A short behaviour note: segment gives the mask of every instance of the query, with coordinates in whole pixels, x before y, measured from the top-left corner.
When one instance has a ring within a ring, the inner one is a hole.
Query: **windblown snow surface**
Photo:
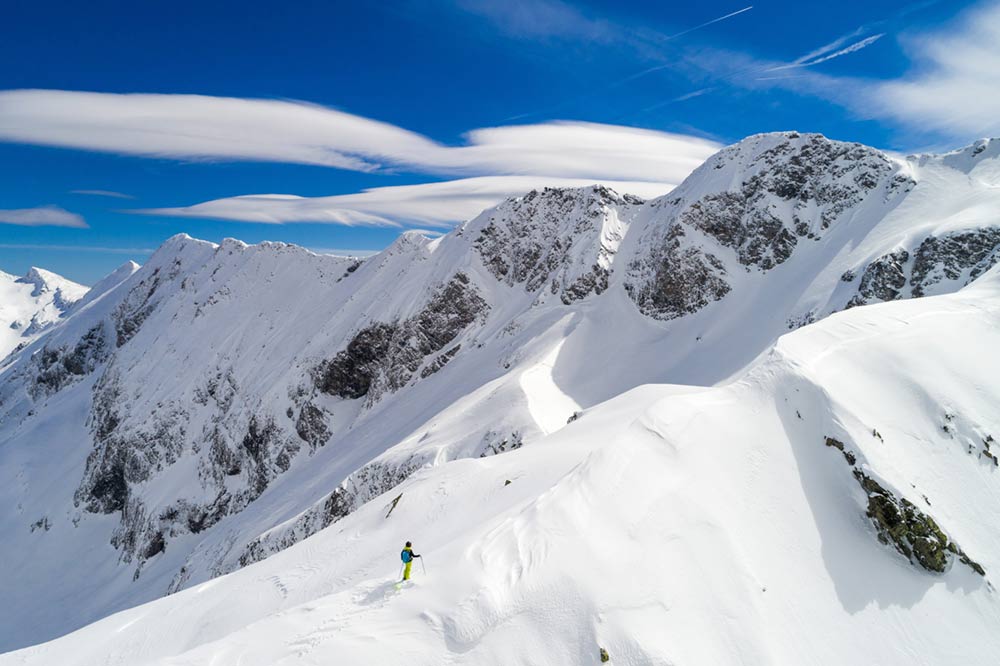
[[[957,294],[853,309],[784,336],[736,380],[715,388],[643,385],[588,411],[571,424],[513,453],[488,458],[459,460],[418,472],[396,489],[314,536],[258,564],[157,601],[113,615],[67,637],[0,658],[2,664],[598,664],[600,646],[619,664],[989,664],[1000,654],[1000,601],[990,581],[1000,567],[1000,536],[995,518],[1000,494],[1000,471],[982,451],[989,434],[1000,433],[1000,357],[991,352],[1000,344],[1000,268]],[[880,541],[865,514],[867,498],[851,467],[935,517],[950,538],[987,571],[985,578],[955,559],[942,574],[929,574]],[[407,537],[424,556],[426,575],[418,567],[413,582],[399,587],[396,552]],[[857,459],[854,467],[825,438],[834,436]],[[403,494],[388,517],[391,498]]]
[[[111,277],[0,367],[0,648],[0,664],[598,663],[601,647],[619,664],[992,663],[1000,652],[1000,617],[992,583],[1000,557],[998,446],[997,263],[1000,251],[1000,141],[984,141],[951,153],[898,159],[871,148],[793,132],[754,136],[719,152],[669,195],[648,202],[599,187],[536,191],[511,199],[433,241],[407,232],[384,252],[361,262],[282,244],[207,243],[183,235],[168,240],[142,268]],[[412,583],[397,590],[398,552],[408,538],[423,555]]]

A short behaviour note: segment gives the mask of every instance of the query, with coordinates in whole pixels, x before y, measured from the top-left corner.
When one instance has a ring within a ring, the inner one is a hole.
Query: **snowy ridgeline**
[[[687,630],[721,612],[741,620],[705,636],[711,650],[736,646],[766,663],[795,661],[755,633],[770,613],[815,613],[845,631],[860,631],[870,603],[931,614],[946,611],[983,634],[998,627],[987,583],[1000,549],[984,512],[998,474],[986,401],[997,392],[968,372],[988,373],[989,336],[957,342],[962,317],[991,322],[996,291],[981,285],[1000,253],[1000,141],[983,142],[952,154],[896,160],[867,147],[787,132],[752,137],[713,156],[669,196],[647,202],[602,188],[539,191],[511,199],[434,242],[411,232],[370,260],[321,256],[284,244],[205,243],[182,235],[169,240],[143,268],[108,277],[37,340],[0,364],[0,550],[9,602],[0,611],[0,650],[36,643],[172,591],[191,615],[163,620],[172,598],[135,631],[178,632],[178,652],[224,636],[238,649],[242,628],[279,610],[333,593],[308,645],[324,643],[323,621],[347,628],[330,646],[339,655],[401,611],[431,664],[439,648],[475,663],[588,663],[602,634],[617,645],[617,662],[642,663],[676,653],[647,637],[599,631],[608,612],[644,627],[672,626],[678,651]],[[390,611],[381,586],[398,543],[412,533],[436,546],[456,580]],[[819,538],[828,572],[798,607],[786,595],[748,596],[758,569],[733,562],[749,551],[781,586],[817,562],[795,563]],[[695,566],[702,574],[659,580],[645,592],[628,583],[612,598],[599,591],[615,558],[621,571],[653,566],[654,548],[673,572]],[[142,664],[141,633],[123,633],[120,644],[100,633],[133,622],[111,618],[84,631],[100,654]],[[943,392],[929,380],[955,354],[984,361],[948,370],[980,391]],[[526,575],[533,561],[545,561],[551,552],[590,552],[574,574],[540,566],[537,581]],[[889,576],[871,599],[842,572],[853,567]],[[206,591],[205,605],[227,615],[201,630],[190,587]],[[858,305],[955,292],[975,280],[960,296],[856,310]],[[490,652],[515,631],[529,636],[521,656]],[[590,468],[592,488],[554,481]],[[572,613],[555,631],[542,615],[557,606]],[[910,341],[898,321],[912,320],[929,330]],[[933,438],[903,424],[937,419]],[[680,450],[689,450],[698,472],[684,477]],[[803,392],[790,421],[778,402]],[[263,559],[264,563],[213,584],[206,581]],[[246,581],[254,582],[255,603],[236,599]],[[601,535],[605,528],[628,537],[620,549]],[[704,423],[693,431],[656,423],[669,412],[669,423]],[[461,602],[460,618],[440,610],[448,599]],[[278,617],[269,619],[278,645],[286,639]],[[899,616],[870,629],[898,632]],[[716,598],[718,586],[733,583],[738,591]],[[634,387],[666,383],[718,388]],[[375,654],[359,652],[352,663],[371,663]],[[968,655],[996,646],[984,637]],[[172,649],[150,642],[147,657]],[[693,652],[695,663],[710,663],[713,654]],[[81,649],[72,637],[52,649]],[[390,661],[402,638],[376,659]],[[386,506],[404,493],[388,523]],[[561,606],[541,602],[556,589]],[[491,474],[513,480],[498,490]],[[258,586],[273,578],[274,598]]]

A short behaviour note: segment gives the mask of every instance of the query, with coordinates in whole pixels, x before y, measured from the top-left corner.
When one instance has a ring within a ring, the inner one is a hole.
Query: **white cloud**
[[[65,210],[57,206],[42,206],[37,208],[0,210],[0,224],[7,224],[21,226],[52,226],[76,228],[89,228],[82,216]]]
[[[74,194],[96,196],[124,199],[134,199],[134,196],[119,192],[106,190],[95,190],[79,189],[77,190],[71,190],[70,193]]]
[[[666,193],[720,147],[718,143],[691,136],[614,125],[580,122],[555,122],[476,129],[466,133],[464,145],[448,146],[402,128],[323,107],[296,102],[221,98],[187,95],[132,95],[25,90],[0,92],[0,139],[137,155],[193,159],[260,160],[317,164],[366,171],[388,167],[421,173],[472,176],[452,181],[371,189],[355,194],[309,198],[280,194],[238,196],[187,206],[137,211],[150,214],[226,219],[260,223],[317,222],[347,225],[400,226],[405,223],[445,226],[471,217],[505,198],[541,186],[577,187],[600,183],[644,197]],[[110,196],[117,194],[103,191],[79,191]]]
[[[475,130],[466,135],[471,145],[454,149],[446,158],[472,172],[513,175],[539,175],[582,178],[657,181],[677,183],[722,146],[714,142],[689,136],[621,126],[579,122],[555,122],[535,125],[519,125]]]
[[[934,130],[948,136],[979,136],[1000,134],[1000,4],[992,3],[967,15],[956,24],[938,32],[907,39],[906,44],[920,68],[902,78],[875,85],[873,92],[877,106],[873,109],[863,99],[860,106],[876,115],[898,119],[919,130]]]
[[[225,198],[185,207],[152,209],[133,211],[145,214],[198,218],[220,219],[273,224],[297,222],[332,223],[352,226],[356,225],[395,226],[418,224],[443,228],[468,219],[508,197],[521,194],[534,188],[549,187],[584,187],[595,183],[594,179],[582,179],[528,176],[494,176],[462,179],[435,183],[375,188],[354,194],[310,198],[285,195],[256,195]],[[621,193],[629,193],[644,197],[660,196],[673,188],[670,183],[638,182],[603,180],[602,183]]]
[[[676,181],[718,148],[718,144],[694,137],[612,125],[561,122],[479,129],[466,134],[467,145],[449,147],[416,133],[385,123],[319,106],[299,102],[211,97],[194,95],[116,94],[39,90],[0,91],[0,140],[153,157],[212,160],[248,160],[312,164],[362,171],[393,167],[423,173],[465,175],[539,175],[569,177]]]
[[[0,92],[0,140],[154,157],[225,160],[252,160],[312,164],[364,171],[377,169],[382,151],[407,156],[437,148],[434,143],[414,133],[386,124],[323,107],[297,102],[164,94],[117,94],[48,90],[16,90]]]

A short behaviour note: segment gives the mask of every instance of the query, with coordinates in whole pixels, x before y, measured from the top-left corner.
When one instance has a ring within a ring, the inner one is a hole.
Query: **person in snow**
[[[411,542],[407,541],[404,548],[401,552],[401,558],[404,565],[403,580],[409,580],[411,572],[411,569],[414,558],[422,557],[418,554],[414,554]]]

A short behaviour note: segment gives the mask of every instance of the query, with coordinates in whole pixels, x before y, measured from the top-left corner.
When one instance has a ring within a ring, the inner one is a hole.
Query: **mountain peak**
[[[56,299],[60,301],[67,306],[80,298],[87,292],[88,288],[52,272],[38,267],[32,266],[25,275],[16,281],[20,283],[33,285],[32,297],[36,298],[46,292],[56,293]]]
[[[44,289],[48,288],[54,283],[63,280],[61,276],[41,268],[32,266],[19,281],[23,283],[34,284],[37,289]]]

